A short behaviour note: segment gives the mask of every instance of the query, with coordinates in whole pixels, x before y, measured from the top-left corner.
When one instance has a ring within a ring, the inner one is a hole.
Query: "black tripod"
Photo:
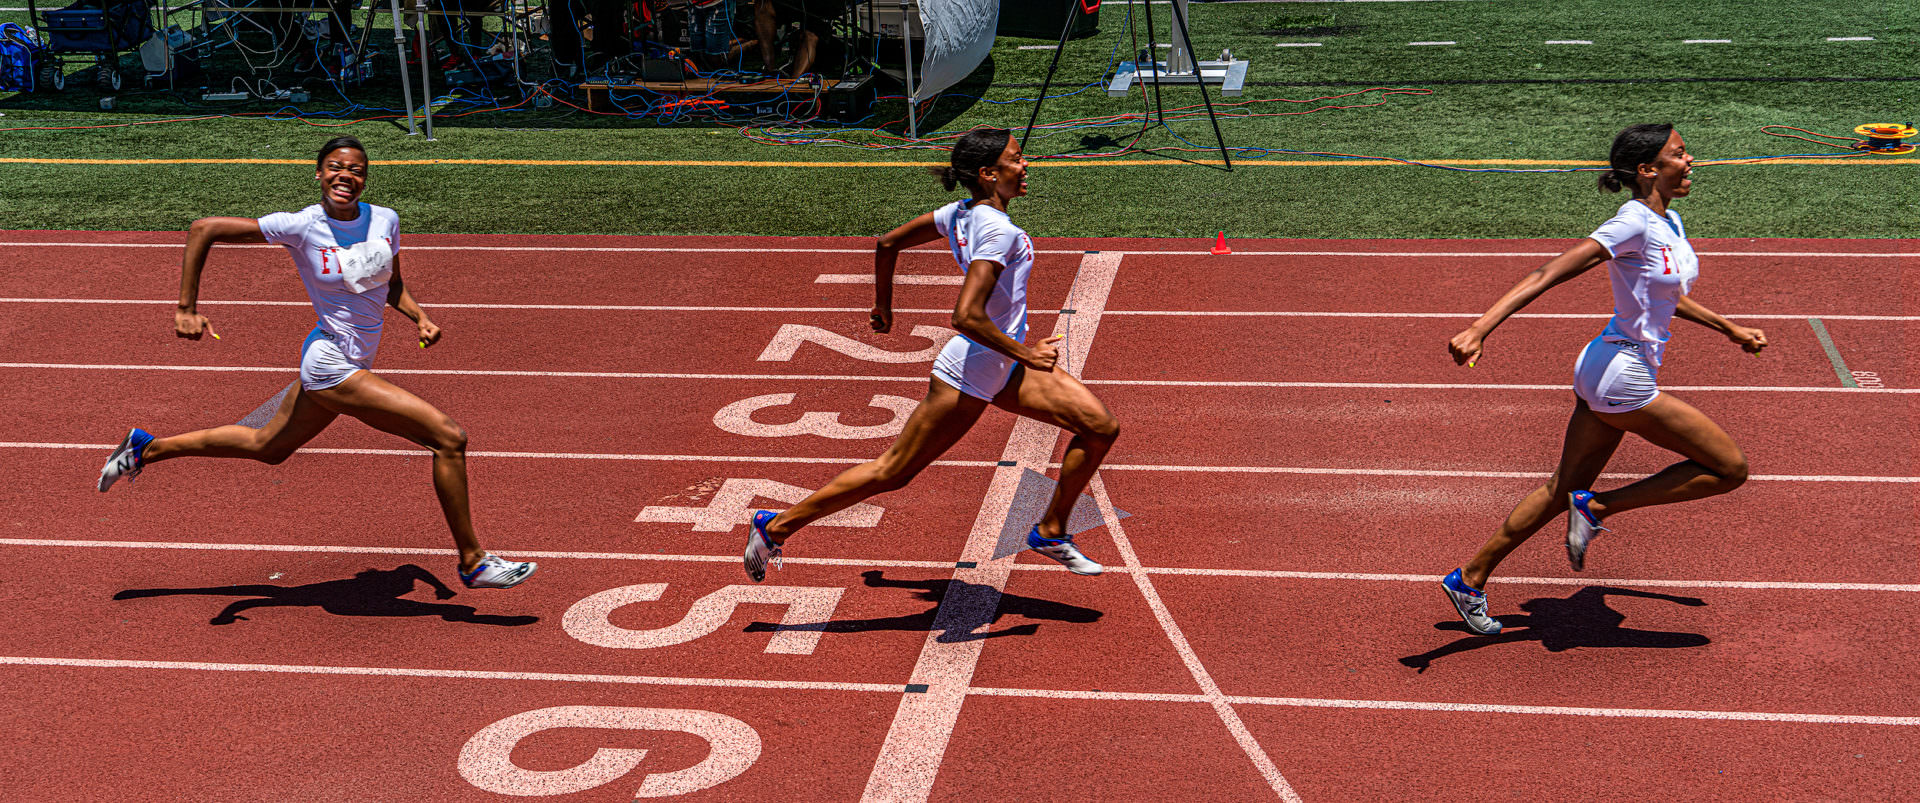
[[[1058,45],[1021,141],[1023,151],[1040,112],[1076,18],[1079,14],[1097,9],[1099,0],[1068,0],[1070,6]],[[1156,67],[1153,85],[1153,110],[1144,115],[1142,129],[1134,137],[1135,143],[1154,127],[1167,127],[1160,89],[1160,72]],[[1233,168],[1204,79],[1197,81],[1224,165],[1229,171]],[[1188,53],[1194,53],[1183,4],[1176,2],[1172,4],[1174,29]],[[1151,2],[1143,3],[1146,16],[1148,47],[1144,61],[1152,65],[1152,56],[1159,51],[1155,36]],[[1136,36],[1133,42],[1136,53],[1140,52]],[[1132,27],[1130,22],[1128,31],[1132,36]]]

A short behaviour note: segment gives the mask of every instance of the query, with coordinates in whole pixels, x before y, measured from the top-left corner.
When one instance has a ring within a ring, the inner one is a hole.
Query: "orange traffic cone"
[[[1213,255],[1227,255],[1233,253],[1226,242],[1223,230],[1218,235],[1215,244],[1209,252]]]

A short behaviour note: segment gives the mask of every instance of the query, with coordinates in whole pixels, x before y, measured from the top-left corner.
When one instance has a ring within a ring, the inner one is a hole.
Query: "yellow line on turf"
[[[919,167],[942,164],[935,161],[785,161],[657,160],[436,159],[396,159],[376,161],[379,166],[596,166],[635,167],[886,168]],[[123,159],[0,157],[0,164],[73,165],[309,165],[308,159],[224,158],[157,158]],[[1074,160],[1043,160],[1038,163],[1050,168],[1057,166],[1093,167],[1106,166],[1218,166],[1220,160],[1152,160],[1078,159]],[[1820,164],[1893,165],[1920,164],[1920,159],[1897,159],[1867,157],[1842,159],[1703,160],[1700,164]],[[1234,165],[1259,167],[1406,166],[1398,162],[1375,160],[1293,160],[1249,159],[1236,161]],[[1426,160],[1427,164],[1453,166],[1515,165],[1522,166],[1604,166],[1606,162],[1578,160],[1497,159]]]

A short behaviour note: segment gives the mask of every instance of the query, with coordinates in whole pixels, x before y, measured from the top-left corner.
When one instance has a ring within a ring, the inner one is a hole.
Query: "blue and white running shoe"
[[[1498,635],[1502,629],[1502,623],[1488,615],[1488,602],[1484,591],[1471,587],[1464,582],[1462,570],[1456,569],[1442,580],[1443,589],[1470,631],[1477,635]]]
[[[155,438],[149,433],[137,427],[132,429],[122,442],[115,448],[102,470],[98,479],[97,488],[100,492],[106,492],[119,479],[124,478],[131,484],[144,468],[143,451]]]
[[[1028,537],[1029,548],[1064,565],[1069,571],[1075,574],[1092,576],[1101,574],[1105,569],[1102,565],[1088,558],[1079,550],[1070,537],[1063,539],[1048,539],[1040,536],[1036,525]]]
[[[1584,569],[1584,558],[1591,542],[1599,532],[1611,531],[1601,526],[1600,521],[1587,507],[1595,495],[1588,490],[1577,490],[1570,493],[1566,549],[1571,566],[1576,572]]]
[[[537,563],[505,560],[488,552],[472,570],[459,573],[463,584],[470,589],[491,588],[512,588],[529,578],[537,570]]]
[[[771,541],[764,528],[778,515],[773,511],[757,510],[750,513],[750,526],[749,539],[743,554],[743,565],[749,578],[757,583],[763,581],[769,566],[775,569],[782,568],[782,546]]]

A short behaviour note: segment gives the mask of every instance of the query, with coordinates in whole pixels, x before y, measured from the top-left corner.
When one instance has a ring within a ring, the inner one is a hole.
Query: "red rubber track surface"
[[[406,280],[447,337],[422,351],[407,320],[391,314],[376,370],[452,415],[468,432],[474,517],[490,550],[542,562],[531,581],[508,592],[460,588],[424,451],[354,421],[339,421],[283,466],[203,459],[163,463],[103,496],[91,488],[106,450],[134,424],[163,435],[234,422],[287,385],[313,314],[278,248],[216,248],[200,296],[222,339],[188,343],[170,335],[179,234],[4,231],[10,255],[0,278],[0,458],[5,464],[1,604],[11,610],[0,668],[10,703],[0,725],[20,735],[0,764],[9,799],[496,799],[540,793],[571,799],[1303,799],[1903,799],[1920,784],[1920,565],[1920,456],[1920,241],[1695,240],[1704,266],[1695,299],[1770,336],[1759,358],[1680,320],[1659,380],[1737,439],[1755,477],[1733,494],[1614,518],[1579,575],[1566,568],[1557,520],[1501,567],[1490,598],[1505,635],[1469,637],[1436,586],[1552,468],[1571,403],[1570,366],[1611,305],[1597,272],[1553,290],[1493,335],[1477,368],[1453,366],[1445,341],[1565,241],[1237,241],[1227,258],[1185,240],[1042,240],[1029,295],[1034,340],[1071,323],[1070,365],[1123,422],[1079,544],[1110,571],[1087,579],[1019,551],[982,579],[1003,519],[1034,515],[1022,481],[1046,462],[1004,462],[1033,436],[997,410],[908,488],[873,499],[878,521],[818,525],[790,544],[787,566],[750,591],[737,562],[746,528],[715,517],[739,487],[809,489],[886,448],[899,405],[925,393],[924,351],[945,341],[952,279],[899,285],[893,334],[865,329],[871,241],[833,238],[407,236]],[[1676,458],[1629,435],[1600,485],[1615,488]],[[944,250],[904,254],[901,276],[955,276]],[[971,633],[947,625],[987,583],[999,593]],[[837,413],[837,425],[800,424],[805,413]]]

